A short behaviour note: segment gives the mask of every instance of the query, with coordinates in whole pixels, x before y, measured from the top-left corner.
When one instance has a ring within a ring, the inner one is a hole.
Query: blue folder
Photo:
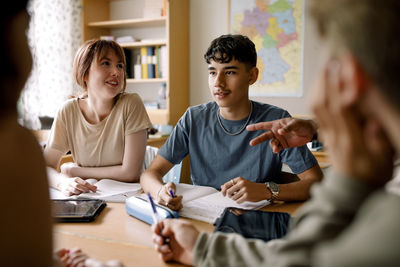
[[[153,213],[151,205],[146,198],[139,196],[134,196],[126,199],[126,210],[128,214],[148,224],[153,224]],[[170,218],[178,218],[179,216],[177,212],[170,209],[166,207],[161,205],[155,204],[159,220]]]

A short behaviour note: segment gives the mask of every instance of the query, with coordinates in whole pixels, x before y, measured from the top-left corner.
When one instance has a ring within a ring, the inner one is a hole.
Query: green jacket
[[[312,188],[312,199],[300,208],[292,221],[290,233],[283,239],[270,241],[266,243],[260,240],[252,239],[246,239],[236,234],[212,233],[214,234],[201,233],[195,245],[194,254],[196,266],[271,266],[275,267],[288,266],[330,266],[334,267],[345,266],[386,266],[400,266],[400,197],[387,192],[382,188],[376,189],[350,178],[331,172],[323,181]]]

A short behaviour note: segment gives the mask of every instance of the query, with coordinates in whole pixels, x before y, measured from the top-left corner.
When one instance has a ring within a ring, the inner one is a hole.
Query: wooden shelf
[[[161,17],[159,18],[147,18],[133,19],[117,20],[105,21],[91,22],[87,24],[90,27],[105,28],[109,29],[114,28],[123,28],[144,27],[150,27],[165,26],[166,24],[166,17]]]
[[[160,78],[144,79],[140,79],[128,78],[127,80],[127,84],[135,84],[152,83],[166,83],[167,81],[168,80],[164,78]]]
[[[167,44],[166,40],[161,40],[157,41],[143,41],[137,42],[123,43],[119,43],[121,47],[128,48],[135,48],[151,46],[162,46]]]

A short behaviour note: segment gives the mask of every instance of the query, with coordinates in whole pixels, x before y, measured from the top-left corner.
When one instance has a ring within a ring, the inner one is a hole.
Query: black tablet
[[[282,212],[273,212],[257,210],[244,210],[232,208],[226,208],[221,216],[215,221],[215,232],[234,233],[240,234],[246,238],[254,238],[261,239],[267,242],[269,240],[281,238],[287,233],[289,226],[290,214]]]
[[[57,221],[62,222],[89,222],[94,220],[106,206],[106,202],[104,200],[94,199],[78,199],[74,200],[68,199],[64,199],[60,200],[52,200],[52,215]]]

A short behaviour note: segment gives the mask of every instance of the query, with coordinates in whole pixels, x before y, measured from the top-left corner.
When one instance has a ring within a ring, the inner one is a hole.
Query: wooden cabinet
[[[120,44],[126,49],[132,50],[152,46],[166,46],[167,56],[167,74],[164,78],[142,79],[134,79],[128,76],[127,85],[127,92],[137,92],[144,101],[149,100],[157,101],[158,91],[162,84],[166,83],[166,109],[147,109],[148,113],[153,124],[168,124],[175,125],[189,105],[189,0],[159,0],[160,2],[165,1],[166,11],[165,16],[147,18],[143,17],[143,7],[146,0],[82,0],[83,41],[104,36],[111,36],[120,37],[128,34],[133,37],[142,40]]]

